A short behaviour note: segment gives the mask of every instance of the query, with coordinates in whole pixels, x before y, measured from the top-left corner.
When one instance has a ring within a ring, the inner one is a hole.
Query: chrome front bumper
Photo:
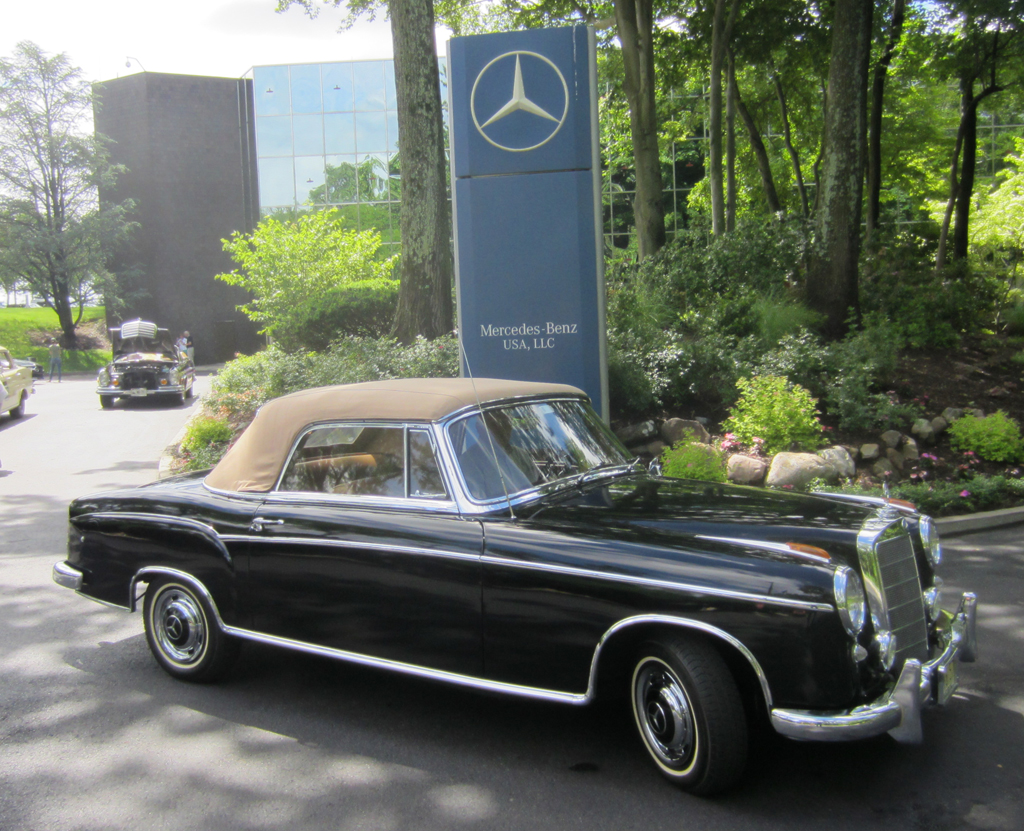
[[[53,566],[52,577],[54,582],[63,587],[71,589],[75,591],[79,591],[83,584],[83,574],[80,570],[62,561],[57,563]]]
[[[139,387],[130,389],[121,387],[99,386],[96,391],[98,395],[107,395],[124,398],[141,397],[146,397],[155,395],[172,394],[183,394],[186,390],[186,386],[180,384],[176,385],[167,385],[154,389]]]
[[[906,662],[895,685],[886,695],[874,702],[848,711],[834,712],[776,709],[771,710],[772,725],[778,733],[793,739],[815,741],[842,741],[862,739],[888,732],[898,741],[905,743],[919,743],[922,739],[921,713],[925,707],[945,704],[955,691],[958,684],[957,663],[976,661],[977,650],[976,633],[976,594],[965,593],[955,614],[943,611],[938,627],[942,653],[924,664],[912,658]]]

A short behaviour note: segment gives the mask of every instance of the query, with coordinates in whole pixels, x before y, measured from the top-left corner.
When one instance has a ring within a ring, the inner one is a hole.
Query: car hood
[[[115,355],[112,363],[115,367],[130,366],[173,365],[177,363],[176,359],[173,356],[157,352],[132,352]]]
[[[867,519],[878,513],[878,506],[845,501],[821,495],[783,492],[764,489],[640,475],[617,480],[610,484],[593,486],[569,495],[550,497],[529,513],[530,521],[584,535],[608,535],[660,548],[727,552],[734,556],[772,557],[791,556],[756,547],[757,543],[795,543],[825,549],[836,564],[855,564],[857,535]]]

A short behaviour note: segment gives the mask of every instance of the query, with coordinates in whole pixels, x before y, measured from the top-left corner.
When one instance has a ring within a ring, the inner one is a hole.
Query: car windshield
[[[492,409],[466,417],[448,426],[449,437],[469,493],[476,500],[484,501],[507,496],[600,468],[628,465],[630,461],[624,448],[589,406],[575,399],[529,403]]]

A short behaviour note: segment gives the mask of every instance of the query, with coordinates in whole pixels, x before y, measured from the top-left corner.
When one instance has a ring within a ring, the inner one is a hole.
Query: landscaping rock
[[[662,424],[660,434],[666,444],[672,445],[684,439],[688,434],[692,436],[692,440],[707,444],[711,443],[711,435],[700,421],[677,418],[671,418]]]
[[[841,446],[834,446],[821,450],[816,454],[832,465],[839,477],[845,478],[849,478],[854,476],[856,472],[856,465],[853,458],[847,449]]]
[[[900,444],[903,437],[900,432],[893,430],[888,430],[883,433],[880,438],[885,445],[890,448],[897,448]]]
[[[768,466],[764,460],[739,454],[734,454],[728,459],[727,475],[729,480],[737,484],[756,485],[763,483]]]
[[[887,477],[891,479],[896,478],[896,472],[892,464],[888,458],[882,458],[875,462],[871,468],[873,475],[884,481]]]
[[[901,451],[905,460],[908,461],[918,461],[920,456],[918,444],[914,438],[907,437]]]
[[[639,424],[627,425],[616,431],[616,435],[627,447],[641,443],[656,437],[658,433],[657,427],[654,421],[649,420]]]
[[[972,415],[979,419],[984,419],[986,416],[984,410],[977,408],[967,408],[964,412],[965,415]]]
[[[935,433],[929,420],[921,418],[915,421],[911,429],[912,434],[922,441],[928,443],[934,443],[935,439]]]
[[[872,461],[878,458],[880,454],[880,449],[878,444],[869,443],[862,445],[859,452],[860,454],[860,458],[864,461]]]
[[[655,440],[647,445],[645,449],[646,454],[653,458],[659,458],[667,445],[663,442],[659,440]]]
[[[836,470],[828,461],[813,453],[781,452],[773,458],[767,475],[766,484],[772,487],[790,486],[796,488],[804,487],[815,478],[819,478],[834,482],[838,477]]]
[[[946,419],[941,416],[934,417],[930,423],[935,437],[937,437],[941,434],[948,428],[949,424]]]
[[[950,424],[961,418],[964,414],[964,410],[960,408],[955,408],[949,407],[942,412],[941,417],[947,421]]]
[[[894,469],[902,473],[904,469],[905,458],[901,452],[892,448],[887,449],[886,457],[892,465]]]

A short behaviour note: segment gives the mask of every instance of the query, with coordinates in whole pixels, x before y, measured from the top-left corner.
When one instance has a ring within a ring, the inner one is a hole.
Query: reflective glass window
[[[348,63],[340,64],[324,64],[322,70],[323,108],[325,112],[341,112],[353,110],[353,92],[352,65]]]
[[[322,112],[320,65],[298,65],[290,67],[291,97],[292,111],[298,113]]]
[[[386,102],[384,78],[384,61],[368,61],[353,63],[354,97],[354,109],[358,111],[381,111],[385,109]]]
[[[397,241],[399,233],[397,212],[394,208],[394,203],[389,202],[373,203],[362,202],[360,206],[360,229],[364,230],[372,228],[380,234],[382,243]]]
[[[385,85],[385,96],[386,110],[397,110],[397,97],[395,87],[394,61],[384,61]]]
[[[409,466],[409,496],[414,498],[445,499],[447,494],[438,464],[429,432],[425,430],[413,429],[408,434]]]
[[[297,156],[314,155],[324,155],[324,132],[323,115],[294,115],[293,120],[294,152]]]
[[[290,99],[287,67],[254,67],[253,85],[255,110],[257,115],[283,115],[290,112]]]
[[[398,140],[398,122],[397,113],[393,112],[387,112],[387,149],[391,151],[398,151],[399,147]]]
[[[325,138],[325,150],[328,154],[335,153],[352,153],[356,151],[354,117],[352,113],[332,113],[324,116]]]
[[[353,203],[357,201],[358,197],[356,158],[354,155],[343,155],[327,156],[326,164],[327,201],[331,203]]]
[[[307,157],[296,157],[294,166],[296,202],[301,203],[312,202],[321,204],[326,201],[325,194],[325,183],[324,160],[319,156],[311,156]]]
[[[359,198],[360,202],[385,200],[389,199],[387,158],[385,154],[358,154],[356,159],[358,174]]]
[[[291,158],[261,158],[258,163],[260,201],[261,207],[280,206],[293,206],[295,201],[293,163]]]
[[[388,149],[388,143],[385,112],[376,112],[372,113],[355,113],[356,148],[360,153],[384,151]]]
[[[291,156],[293,151],[292,136],[292,125],[290,116],[270,116],[268,117],[257,117],[256,124],[257,152],[260,157],[273,156]]]
[[[300,441],[281,480],[279,490],[371,496],[405,497],[405,472],[404,429],[400,426],[366,426],[347,435],[332,427],[314,430]],[[322,441],[320,434],[326,432],[330,434]]]

